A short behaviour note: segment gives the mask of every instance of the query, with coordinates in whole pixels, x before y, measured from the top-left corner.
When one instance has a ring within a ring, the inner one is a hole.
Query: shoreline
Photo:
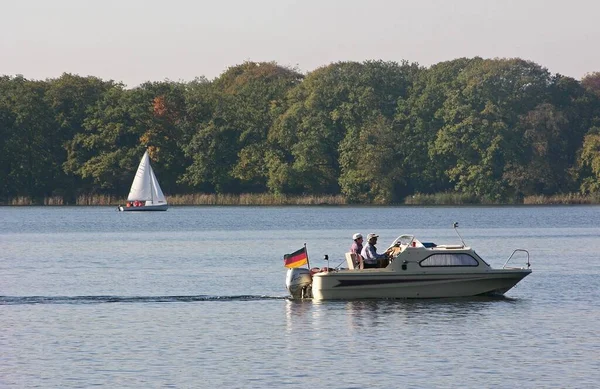
[[[529,196],[517,201],[508,202],[492,201],[488,199],[453,193],[439,193],[441,194],[426,195],[420,194],[406,197],[403,202],[383,204],[373,203],[348,203],[345,197],[341,195],[307,196],[296,196],[261,194],[224,195],[208,194],[195,194],[167,196],[168,206],[357,206],[361,207],[378,206],[509,206],[586,205],[600,205],[600,197],[575,194],[570,194],[550,196]],[[80,196],[73,202],[67,202],[61,197],[56,196],[39,199],[32,199],[28,197],[21,197],[0,201],[0,206],[117,206],[125,204],[128,200],[107,195],[87,195]]]

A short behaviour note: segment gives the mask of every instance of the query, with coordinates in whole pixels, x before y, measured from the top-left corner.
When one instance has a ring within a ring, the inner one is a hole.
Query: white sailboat
[[[146,150],[140,162],[127,199],[127,205],[118,207],[119,211],[166,211],[168,207],[167,202],[151,166],[148,153]]]

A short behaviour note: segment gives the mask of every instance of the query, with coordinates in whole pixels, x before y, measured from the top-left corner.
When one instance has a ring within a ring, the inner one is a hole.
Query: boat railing
[[[527,263],[526,261],[527,267],[528,268],[530,268],[529,252],[527,250],[523,249],[515,249],[512,253],[508,258],[504,264],[502,268],[505,269],[510,261],[517,252],[522,252],[526,253],[527,259]]]

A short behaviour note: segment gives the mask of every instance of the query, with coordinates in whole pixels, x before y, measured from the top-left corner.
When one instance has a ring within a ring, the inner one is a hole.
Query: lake
[[[117,388],[366,388],[597,387],[600,377],[600,257],[600,206],[430,207],[172,207],[166,212],[118,213],[114,207],[0,207],[0,388],[88,388],[94,386]],[[378,233],[381,252],[400,234],[414,234],[423,241],[452,244],[461,242],[451,226],[459,221],[461,237],[494,267],[501,267],[514,248],[528,249],[533,272],[502,298],[483,298],[424,300],[290,301],[287,297],[282,256],[307,245],[311,266],[327,266],[322,256],[329,255],[331,268],[343,264],[353,233]]]

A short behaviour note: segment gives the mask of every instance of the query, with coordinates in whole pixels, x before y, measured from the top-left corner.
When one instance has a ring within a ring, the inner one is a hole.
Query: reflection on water
[[[323,328],[321,321],[331,312],[337,312],[344,317],[345,325],[357,331],[385,326],[389,329],[394,328],[399,328],[405,325],[417,326],[434,322],[441,323],[455,323],[460,324],[473,317],[480,317],[488,312],[494,312],[500,309],[506,309],[509,305],[527,304],[527,302],[504,296],[493,297],[483,296],[465,298],[413,300],[414,299],[398,300],[372,300],[326,301],[300,300],[287,299],[285,305],[287,325],[287,330],[292,333],[299,328]]]
[[[493,371],[510,370],[517,376],[528,373],[523,358],[537,361],[538,355],[551,356],[555,346],[548,347],[544,342],[534,342],[536,350],[528,350],[522,346],[539,336],[541,327],[553,326],[552,323],[536,323],[531,320],[546,309],[533,305],[531,299],[519,297],[475,297],[471,298],[423,300],[369,300],[335,301],[286,300],[284,307],[286,320],[287,348],[298,357],[320,361],[326,365],[328,361],[347,361],[354,367],[346,381],[361,380],[361,374],[380,374],[389,387],[394,387],[394,379],[410,377],[411,383],[417,387],[481,387],[482,382],[493,386],[505,383],[507,378],[501,374],[493,375]],[[392,370],[386,368],[391,361],[402,364],[402,369]],[[519,383],[519,386],[533,387],[546,386],[541,379],[538,386]],[[446,371],[450,376],[426,373]],[[451,379],[458,371],[461,379]],[[589,364],[585,371],[591,372]],[[360,361],[357,365],[349,361]]]

